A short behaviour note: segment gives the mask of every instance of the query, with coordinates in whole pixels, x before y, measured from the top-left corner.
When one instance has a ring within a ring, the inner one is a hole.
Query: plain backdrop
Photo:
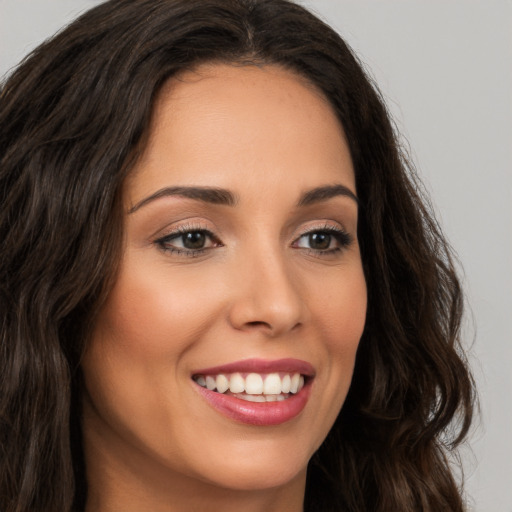
[[[512,149],[512,0],[302,0],[305,4],[335,27],[355,50],[379,85],[418,170],[432,196],[439,219],[459,258],[464,271],[464,285],[472,313],[466,317],[465,331],[480,395],[482,412],[468,448],[464,450],[465,471],[472,509],[481,512],[512,512],[512,323]],[[86,9],[98,4],[98,0],[0,0],[0,75],[5,75],[34,47]]]

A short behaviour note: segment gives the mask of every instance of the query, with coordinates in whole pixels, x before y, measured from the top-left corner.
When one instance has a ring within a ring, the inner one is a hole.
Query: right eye
[[[210,231],[203,229],[180,229],[177,230],[154,241],[161,249],[172,253],[183,254],[189,256],[196,256],[208,250],[221,245],[219,241],[214,236]]]

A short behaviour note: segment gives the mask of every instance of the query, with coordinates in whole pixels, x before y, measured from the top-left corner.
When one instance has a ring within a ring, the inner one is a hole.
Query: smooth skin
[[[148,145],[125,186],[125,245],[117,280],[102,310],[83,361],[85,388],[83,417],[84,443],[89,489],[87,512],[211,512],[297,512],[302,511],[307,463],[327,435],[344,402],[351,381],[357,348],[364,327],[367,297],[357,237],[358,210],[353,167],[341,125],[323,95],[303,79],[276,66],[236,66],[211,63],[169,81],[160,94],[154,110]],[[192,377],[195,370],[250,358],[270,359],[295,358],[311,362],[316,372],[309,399],[303,411],[291,420],[276,426],[254,426],[235,421],[218,412],[201,396]],[[186,187],[224,189],[215,200],[209,195],[183,192]],[[299,205],[305,194],[320,187],[331,187],[329,193]]]

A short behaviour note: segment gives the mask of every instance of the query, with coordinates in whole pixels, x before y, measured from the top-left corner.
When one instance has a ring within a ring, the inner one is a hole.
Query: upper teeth
[[[232,393],[244,393],[255,395],[263,394],[266,395],[275,395],[291,393],[297,393],[304,385],[304,376],[299,373],[287,374],[272,373],[268,374],[249,373],[245,377],[239,373],[232,374],[204,375],[195,376],[195,379],[198,384],[210,390],[216,390],[217,392],[224,393],[229,390]]]

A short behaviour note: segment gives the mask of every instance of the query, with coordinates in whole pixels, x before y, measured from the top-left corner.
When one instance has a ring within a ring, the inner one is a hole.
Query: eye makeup
[[[164,236],[157,238],[153,243],[162,251],[179,256],[196,257],[224,245],[220,239],[210,230],[205,228],[199,224],[188,224],[179,226]],[[304,231],[291,243],[291,247],[319,257],[332,256],[341,252],[352,243],[353,237],[342,228],[325,223],[320,226],[313,226]]]
[[[297,239],[293,242],[292,247],[300,249],[305,249],[309,253],[318,256],[331,256],[342,251],[349,246],[353,241],[353,236],[340,227],[333,226],[333,225],[326,224],[319,228],[310,228],[306,231]]]
[[[209,229],[196,225],[187,224],[179,226],[169,233],[155,240],[154,243],[159,249],[167,253],[183,256],[192,257],[197,257],[212,249],[219,247],[223,245],[220,241]]]

